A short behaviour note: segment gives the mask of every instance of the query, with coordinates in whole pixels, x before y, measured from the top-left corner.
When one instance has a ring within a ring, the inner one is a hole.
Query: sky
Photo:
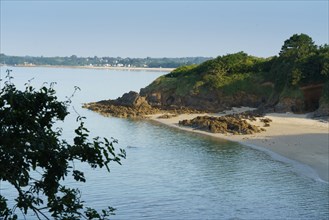
[[[162,1],[80,1],[46,0],[33,1],[1,0],[1,17],[0,52],[8,55],[29,56],[69,56],[74,55],[86,57],[90,56],[131,57],[188,57],[197,56],[216,57],[220,55],[242,51],[255,56],[266,57],[277,55],[285,40],[294,34],[304,33],[310,35],[317,45],[328,44],[329,32],[328,16],[329,6],[329,0],[323,0],[285,1],[281,0],[273,1],[266,0],[262,1],[236,1],[176,1],[172,0]]]

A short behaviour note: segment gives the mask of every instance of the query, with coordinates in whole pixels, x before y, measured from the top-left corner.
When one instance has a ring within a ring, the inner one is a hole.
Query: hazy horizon
[[[28,57],[42,57],[47,58],[64,57],[77,56],[79,58],[91,58],[95,56],[98,57],[108,57],[115,58],[119,57],[125,59],[123,58],[140,59],[145,59],[149,57],[150,58],[156,59],[171,58],[187,58],[191,57],[192,58],[197,57],[212,58],[214,57],[206,56],[194,56],[176,57],[152,57],[148,56],[144,57],[134,57],[128,56],[124,57],[118,56],[99,56],[95,55],[91,56],[78,56],[75,54],[68,55],[62,56],[52,56],[34,55],[24,55],[8,54],[0,52],[3,54],[7,56],[11,56]]]
[[[7,55],[24,56],[64,57],[74,55],[81,57],[126,57],[139,58],[150,57],[154,58],[173,57],[213,57],[243,51],[251,55],[261,57],[270,57],[278,54],[284,41],[294,34],[304,33],[312,37],[317,45],[328,44],[328,1],[152,1],[18,1],[1,0],[1,52]]]

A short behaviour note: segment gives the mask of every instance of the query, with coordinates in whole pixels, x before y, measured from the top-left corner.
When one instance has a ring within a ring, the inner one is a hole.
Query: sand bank
[[[290,113],[280,114],[274,113],[272,114],[267,114],[266,117],[272,119],[270,126],[265,128],[265,132],[249,135],[234,135],[216,134],[212,133],[179,126],[178,121],[185,119],[191,119],[200,115],[208,115],[206,114],[184,114],[168,119],[158,119],[158,115],[152,115],[150,119],[167,125],[173,127],[188,131],[195,132],[219,138],[237,142],[266,152],[270,154],[275,158],[287,162],[292,163],[306,175],[316,179],[320,179],[328,182],[329,166],[329,124],[327,120],[325,121],[307,118],[307,115],[298,115]],[[240,112],[247,110],[249,108],[233,108],[233,110],[220,114],[211,114],[214,115],[222,115]],[[264,124],[258,121],[250,123],[261,126]]]
[[[63,68],[82,69],[95,69],[104,70],[102,69],[109,70],[128,71],[145,71],[164,72],[170,72],[175,69],[173,68],[156,68],[138,67],[119,67],[101,66],[70,66],[52,65],[17,65],[12,67],[37,67],[56,68]],[[7,66],[10,67],[12,66]]]

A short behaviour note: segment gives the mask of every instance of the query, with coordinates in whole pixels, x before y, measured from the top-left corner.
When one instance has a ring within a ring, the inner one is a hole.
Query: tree
[[[279,55],[285,57],[285,58],[289,58],[295,61],[306,57],[312,55],[312,53],[314,53],[317,48],[312,39],[312,38],[305,34],[295,34],[286,40],[281,48]]]
[[[95,209],[84,207],[84,202],[80,200],[80,190],[64,186],[63,179],[71,174],[76,181],[85,183],[86,179],[83,172],[75,168],[74,163],[78,161],[89,164],[91,168],[104,167],[110,172],[109,165],[111,161],[121,164],[121,159],[125,157],[125,151],[121,149],[117,153],[113,145],[118,141],[97,137],[90,139],[88,130],[84,125],[84,118],[79,116],[76,121],[80,123],[75,132],[75,136],[71,143],[61,139],[62,130],[53,126],[56,121],[63,121],[68,114],[68,107],[70,103],[70,99],[64,102],[58,101],[53,85],[45,86],[37,90],[27,83],[25,90],[21,91],[17,89],[8,76],[8,78],[0,92],[0,181],[7,181],[16,189],[17,193],[16,203],[13,209],[7,206],[7,199],[0,194],[0,219],[16,219],[15,209],[19,209],[26,215],[28,211],[33,212],[38,219],[48,219],[52,217],[56,219],[107,219],[115,210],[110,207],[99,214]]]
[[[276,90],[282,90],[285,86],[289,87],[293,87],[297,88],[301,83],[307,81],[307,83],[310,79],[315,77],[313,76],[309,77],[306,75],[310,75],[310,68],[312,71],[317,70],[313,64],[311,68],[306,67],[313,61],[310,58],[314,57],[317,54],[318,50],[311,37],[305,34],[293,34],[289,39],[285,40],[283,45],[279,54],[279,58],[274,61],[273,67],[271,71],[272,73],[276,72]],[[315,59],[318,60],[318,58]]]

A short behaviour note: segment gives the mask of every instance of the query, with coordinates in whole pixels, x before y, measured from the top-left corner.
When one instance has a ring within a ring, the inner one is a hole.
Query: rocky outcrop
[[[320,106],[313,114],[314,117],[325,117],[329,116],[329,103],[324,103],[320,104]]]
[[[159,93],[152,93],[147,95],[146,98],[148,102],[151,106],[160,106],[162,105],[162,101],[161,100],[162,94],[158,92]],[[147,94],[143,94],[142,93],[140,94],[145,95]]]
[[[195,118],[191,120],[185,120],[179,121],[179,125],[192,127],[192,128],[210,132],[214,133],[218,133],[227,134],[227,133],[244,135],[249,134],[258,133],[265,130],[265,129],[259,127],[251,124],[249,123],[238,115],[229,115],[227,116],[216,117],[204,116],[200,116]]]
[[[317,103],[319,107],[314,113],[313,116],[316,117],[328,117],[329,115],[329,82],[327,82],[327,83],[323,85],[323,90],[322,88],[321,94],[322,94],[320,99],[316,96],[313,94],[319,94],[319,92],[315,90],[317,89],[314,85],[312,88],[312,93],[307,96],[311,97],[309,99],[311,103],[317,102]],[[303,90],[305,90],[308,91],[306,89],[310,90],[311,89],[307,88]]]
[[[300,88],[303,93],[305,106],[305,110],[311,112],[309,111],[314,111],[318,109],[319,107],[319,102],[323,92],[324,86],[323,82],[319,84],[311,84],[313,85],[304,86]]]
[[[274,111],[279,113],[292,112],[296,113],[300,113],[304,112],[305,107],[304,106],[304,100],[295,98],[291,98],[285,97],[287,98],[281,98],[278,103],[274,106]]]
[[[139,93],[131,91],[132,92],[126,93],[121,97],[114,100],[105,100],[97,102],[84,104],[83,107],[107,116],[111,116],[123,118],[144,118],[150,115],[162,113],[169,115],[175,115],[185,113],[201,113],[201,111],[180,106],[176,106],[175,109],[172,105],[170,108],[167,106],[151,106],[148,102],[145,97],[141,96]]]
[[[101,101],[93,103],[86,103],[83,107],[102,114],[105,115],[110,115],[115,117],[128,118],[142,118],[148,115],[160,113],[160,109],[152,107],[149,105],[145,98],[141,96],[136,92],[130,91],[132,92],[127,93],[115,100],[111,100]]]
[[[272,111],[281,113],[288,112],[301,113],[305,112],[305,102],[303,98],[295,98],[287,97],[281,98],[277,97],[278,101],[272,100],[272,104],[267,103],[265,104],[266,99],[255,95],[239,92],[231,96],[227,96],[218,92],[188,95],[182,97],[169,91],[148,93],[144,92],[139,93],[131,91],[114,100],[109,100],[85,104],[84,107],[102,114],[125,118],[143,118],[148,115],[162,113],[176,114],[189,113],[214,112],[218,112],[235,107],[243,106],[254,107],[258,107],[260,112],[263,111]],[[323,102],[313,115],[316,117],[327,116],[329,115],[329,107],[328,102]],[[250,113],[246,119],[251,120],[255,113],[251,114]],[[270,123],[264,122],[267,127]]]
[[[244,92],[240,92],[233,95],[232,96],[223,94],[216,91],[208,92],[206,93],[190,94],[182,96],[178,95],[173,91],[147,91],[142,88],[140,94],[145,97],[147,102],[154,107],[159,107],[165,109],[171,109],[184,108],[193,109],[201,111],[212,112],[218,112],[235,107],[243,106],[256,107],[265,102],[267,98],[257,96],[252,94],[248,94]]]
[[[326,109],[320,104],[320,100],[323,99],[323,91],[325,90],[323,82],[318,84],[312,84],[291,90],[294,93],[296,93],[294,98],[293,96],[289,97],[285,96],[285,97],[276,96],[274,102],[275,100],[274,109],[273,107],[274,112],[282,113],[287,112],[300,113],[304,113],[316,111],[315,114],[321,114],[325,113]]]
[[[118,98],[119,99],[114,100],[113,103],[114,104],[118,106],[135,107],[142,107],[140,106],[146,107],[150,107],[150,106],[146,100],[145,97],[140,96],[139,93],[132,91],[131,91],[128,93],[123,94],[123,96]]]
[[[103,101],[100,102],[83,104],[85,105],[83,107],[88,109],[99,113],[106,116],[111,116],[123,118],[143,118],[147,115],[156,114],[161,112],[160,110],[155,108],[137,107],[131,107],[116,105],[111,104],[111,102]]]

